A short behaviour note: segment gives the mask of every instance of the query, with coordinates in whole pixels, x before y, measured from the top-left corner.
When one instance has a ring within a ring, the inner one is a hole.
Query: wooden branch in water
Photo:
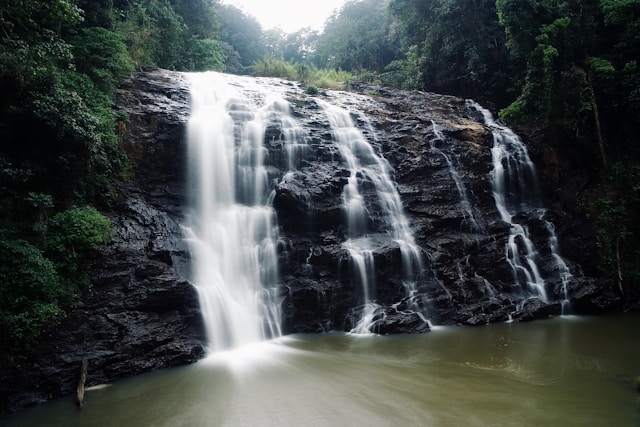
[[[86,382],[88,363],[88,359],[84,358],[81,365],[80,374],[77,386],[76,395],[76,401],[78,408],[83,408],[84,404],[85,382]]]

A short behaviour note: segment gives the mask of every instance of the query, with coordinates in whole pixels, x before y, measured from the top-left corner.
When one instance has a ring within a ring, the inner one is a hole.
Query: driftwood
[[[76,401],[78,408],[82,408],[84,405],[85,381],[86,382],[88,363],[88,361],[85,357],[82,361],[79,378],[76,391]]]

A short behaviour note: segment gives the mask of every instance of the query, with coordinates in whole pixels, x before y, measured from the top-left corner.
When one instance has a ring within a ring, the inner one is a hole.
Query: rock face
[[[567,299],[573,311],[594,313],[617,309],[621,300],[613,291],[582,273],[593,270],[592,265],[581,266],[582,253],[595,253],[595,239],[587,222],[570,207],[554,199],[544,217],[555,225],[561,251],[573,276],[565,291],[549,246],[549,231],[539,218],[523,212],[513,220],[531,231],[532,239],[540,248],[539,261],[549,297],[547,302],[532,296],[515,283],[513,269],[505,254],[512,227],[500,219],[490,184],[492,135],[479,113],[459,98],[360,85],[355,88],[368,96],[331,92],[309,97],[293,83],[287,93],[291,113],[305,131],[306,154],[299,156],[293,166],[286,164],[280,123],[269,124],[263,142],[279,178],[273,185],[273,202],[280,230],[279,253],[283,333],[351,330],[361,317],[365,298],[356,283],[349,253],[344,247],[346,228],[342,194],[350,174],[335,145],[328,120],[319,106],[318,98],[350,109],[357,127],[391,165],[398,190],[424,264],[416,276],[415,294],[407,295],[400,245],[388,237],[380,206],[372,193],[363,192],[373,239],[379,239],[374,250],[376,310],[372,313],[374,331],[381,334],[426,332],[429,323],[477,325],[514,319],[523,321],[560,314]],[[139,73],[122,85],[115,108],[128,118],[119,124],[124,148],[135,162],[132,181],[122,187],[121,205],[111,216],[115,231],[113,241],[95,256],[92,267],[91,288],[82,295],[73,313],[59,326],[44,335],[35,356],[2,370],[2,409],[11,409],[73,392],[82,358],[89,359],[88,387],[154,369],[194,362],[203,356],[205,335],[195,289],[189,282],[189,256],[180,227],[185,207],[185,127],[189,112],[189,94],[184,75],[160,70]]]
[[[109,214],[114,229],[113,240],[97,254],[91,265],[91,287],[82,293],[74,310],[61,324],[44,333],[33,356],[18,360],[0,370],[0,408],[2,412],[37,403],[75,391],[82,359],[88,360],[87,386],[101,384],[160,368],[171,367],[195,362],[204,356],[205,335],[195,287],[187,281],[189,256],[180,227],[184,203],[183,133],[189,110],[189,96],[179,73],[157,72],[148,74],[143,73],[124,83],[118,94],[118,109],[126,114],[128,120],[120,124],[124,147],[136,162],[133,180],[121,189],[121,199],[114,212]]]
[[[424,269],[417,278],[417,305],[432,323],[476,325],[509,320],[525,321],[561,314],[563,310],[578,313],[610,311],[620,307],[620,298],[611,289],[582,274],[581,254],[594,252],[595,235],[582,217],[568,214],[558,202],[540,218],[538,213],[521,212],[512,221],[528,230],[537,249],[536,259],[548,296],[546,302],[514,280],[514,268],[505,254],[512,227],[503,221],[497,209],[491,185],[493,135],[480,114],[463,99],[427,93],[405,92],[393,89],[361,85],[356,88],[370,95],[368,99],[352,94],[329,92],[319,97],[350,110],[359,129],[392,166],[398,190],[424,260]],[[282,285],[284,289],[284,329],[288,332],[318,332],[330,330],[351,330],[362,314],[363,294],[356,286],[348,254],[343,245],[346,239],[346,228],[341,196],[349,174],[336,154],[328,122],[323,119],[313,98],[292,101],[295,116],[305,123],[311,154],[301,160],[295,170],[277,184],[274,202],[286,247],[282,254]],[[373,254],[375,266],[376,303],[382,306],[375,315],[373,331],[384,334],[425,331],[423,324],[401,321],[387,313],[411,314],[402,275],[402,263],[399,247],[392,242],[379,244]],[[563,285],[554,254],[550,248],[548,224],[554,224],[560,242],[569,241],[570,245],[559,247],[573,276],[567,286]],[[384,215],[375,201],[365,195],[372,230],[383,235],[389,231],[375,219]],[[582,236],[571,234],[578,228],[583,230]]]

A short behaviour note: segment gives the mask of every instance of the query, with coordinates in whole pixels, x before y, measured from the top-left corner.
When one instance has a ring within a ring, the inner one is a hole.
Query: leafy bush
[[[353,74],[342,70],[328,69],[318,69],[314,68],[309,79],[309,83],[321,88],[334,89],[345,89],[348,81],[354,78]]]
[[[46,254],[55,262],[58,272],[74,287],[83,287],[88,285],[88,279],[85,271],[86,267],[84,261],[89,253],[108,241],[111,235],[111,225],[109,220],[91,206],[73,208],[57,214],[52,217],[49,223],[46,244]]]
[[[250,67],[253,73],[261,76],[270,77],[278,77],[301,82],[308,87],[335,89],[344,89],[348,81],[354,78],[353,74],[342,70],[326,69],[319,69],[315,67],[302,64],[296,64],[280,59],[276,59],[272,57],[265,57],[263,60],[256,62]]]
[[[97,87],[106,94],[112,94],[117,84],[122,77],[134,69],[133,64],[129,57],[123,36],[100,27],[83,28],[73,41],[73,50],[76,67],[78,71],[89,76]]]
[[[63,313],[63,309],[69,306],[72,302],[74,293],[72,289],[66,287],[56,271],[54,264],[43,256],[39,250],[24,240],[16,239],[0,240],[0,256],[3,261],[0,265],[0,328],[1,346],[0,350],[8,353],[24,349],[32,346],[43,326],[49,323]]]
[[[211,39],[196,39],[194,36],[188,46],[188,54],[184,60],[184,64],[183,65],[186,70],[193,71],[215,70],[219,71],[224,68],[224,57],[222,47],[219,41]]]
[[[110,97],[97,89],[86,75],[66,70],[51,70],[38,85],[33,85],[30,91],[24,95],[20,103],[11,107],[6,115],[5,128],[7,139],[14,142],[4,149],[6,160],[15,168],[29,167],[30,173],[29,179],[25,184],[25,190],[51,194],[58,205],[64,206],[81,199],[101,202],[108,199],[108,184],[126,168],[125,156],[118,148]]]
[[[28,350],[35,342],[43,327],[59,318],[71,307],[78,288],[88,284],[85,268],[87,257],[91,252],[109,240],[111,233],[111,226],[109,220],[92,207],[87,206],[70,209],[55,215],[49,220],[47,226],[39,225],[45,237],[45,245],[44,252],[25,240],[14,237],[14,233],[0,233],[0,257],[3,261],[0,265],[0,335],[2,342],[0,352],[10,353]],[[50,205],[50,196],[40,194],[33,194],[28,198],[35,204],[37,209],[48,209]]]
[[[69,253],[80,254],[89,250],[94,250],[109,240],[111,235],[111,226],[110,221],[93,207],[89,206],[73,208],[57,214],[52,217],[49,224],[47,244],[46,245],[47,250],[59,255],[69,256]]]
[[[255,62],[250,68],[253,73],[261,76],[276,77],[292,80],[298,80],[298,73],[295,64],[290,63],[281,59],[276,59],[272,57],[266,57],[259,61]]]

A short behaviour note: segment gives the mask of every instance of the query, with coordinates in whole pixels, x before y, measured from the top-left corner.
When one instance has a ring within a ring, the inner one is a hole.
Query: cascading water
[[[290,147],[289,154],[297,149],[295,138],[296,126],[283,99],[270,93],[252,80],[212,73],[189,74],[192,108],[188,126],[188,183],[191,194],[191,207],[184,229],[192,254],[193,280],[198,291],[207,330],[210,352],[236,347],[280,335],[280,302],[276,296],[275,288],[278,282],[277,254],[276,250],[278,237],[275,212],[271,205],[274,177],[274,172],[264,163],[268,153],[264,146],[265,132],[270,123],[276,122],[283,131],[285,146]],[[244,94],[240,88],[249,86],[251,90]]]
[[[299,288],[318,278],[318,295],[324,295],[331,273],[325,264],[327,255],[348,254],[351,278],[362,299],[358,306],[345,306],[347,323],[353,322],[352,332],[361,334],[389,330],[407,319],[425,324],[425,293],[417,295],[418,276],[423,290],[433,290],[453,305],[459,293],[455,288],[450,292],[445,284],[451,277],[435,275],[437,264],[432,264],[433,281],[422,264],[423,251],[417,246],[393,178],[393,169],[379,151],[383,144],[377,140],[378,133],[363,112],[374,101],[364,96],[342,93],[309,101],[299,88],[269,79],[255,79],[209,73],[191,75],[192,115],[188,125],[191,208],[184,229],[193,256],[193,280],[199,291],[212,352],[280,335],[280,298],[275,290],[280,284],[278,260],[282,261],[287,288],[280,286],[289,307]],[[511,231],[504,249],[498,248],[510,265],[519,294],[509,290],[520,310],[530,297],[549,303],[568,300],[566,290],[572,276],[560,253],[554,226],[543,218],[535,170],[521,141],[507,128],[496,123],[489,112],[470,102],[484,117],[485,125],[494,132],[492,187],[496,206],[502,220],[510,224]],[[473,206],[456,163],[462,160],[443,147],[444,135],[434,119],[431,123],[430,153],[441,154],[455,183],[465,225],[472,234],[461,233],[468,242],[487,231],[482,210]],[[478,257],[470,253],[454,262],[458,284],[474,282],[488,300],[501,303],[498,286],[488,271],[470,274]],[[341,205],[346,217],[320,232],[323,240],[310,243],[308,238],[316,232],[312,221],[309,235],[291,239],[291,231],[306,221],[298,214],[308,212],[308,221],[317,215],[316,210],[329,212]],[[315,106],[320,107],[309,120],[294,118],[289,111]],[[319,311],[332,304],[330,291],[316,306]],[[274,200],[283,224],[283,238],[279,236]],[[533,225],[547,237],[530,237],[528,227]],[[320,166],[324,160],[337,166],[335,172]],[[340,249],[325,249],[323,241]],[[473,246],[473,252],[492,246]],[[344,281],[342,273],[336,270],[336,279]],[[295,265],[304,278],[296,279]],[[320,185],[307,191],[308,182]],[[324,195],[316,209],[318,194]],[[330,133],[326,133],[325,120],[329,123]],[[376,275],[385,274],[384,284]],[[286,99],[296,99],[292,105]]]
[[[386,160],[375,152],[374,148],[355,125],[347,109],[318,100],[329,121],[335,142],[350,173],[348,181],[343,190],[342,197],[347,220],[347,239],[343,245],[349,252],[355,273],[362,290],[365,303],[360,319],[352,333],[368,333],[372,331],[377,308],[376,299],[374,250],[380,242],[391,239],[399,246],[402,258],[405,292],[410,302],[415,293],[416,281],[415,275],[422,267],[420,249],[415,243],[408,221],[403,212],[402,203],[390,175],[391,168]],[[369,223],[371,215],[368,211],[363,190],[366,186],[373,189],[381,212],[379,220],[383,224],[387,235],[373,234]],[[409,309],[418,310],[409,303]]]
[[[562,285],[563,311],[568,304],[567,286],[572,276],[566,263],[559,253],[558,241],[553,225],[544,219],[545,210],[540,200],[538,182],[535,167],[528,154],[526,147],[517,135],[510,129],[497,123],[490,112],[473,101],[467,101],[468,105],[480,112],[483,116],[485,124],[490,128],[493,134],[494,144],[491,150],[493,167],[491,178],[493,193],[497,209],[502,220],[511,225],[511,232],[505,250],[507,259],[512,267],[515,283],[524,287],[528,295],[539,298],[546,303],[550,302],[546,281],[540,269],[540,254],[529,234],[527,227],[515,222],[514,217],[521,213],[527,213],[537,220],[543,222],[549,234],[549,248],[554,264],[553,272],[559,276]]]
[[[429,141],[432,149],[443,156],[447,164],[449,172],[456,185],[456,188],[460,197],[460,204],[463,211],[464,219],[465,222],[472,231],[480,231],[483,227],[476,218],[471,204],[468,197],[467,190],[457,169],[448,155],[442,150],[437,147],[437,143],[446,140],[439,125],[432,121],[432,128],[435,138]]]
[[[570,305],[568,291],[568,285],[574,277],[569,268],[564,258],[560,255],[558,239],[555,232],[555,228],[551,222],[544,220],[545,226],[549,234],[549,245],[555,265],[555,269],[560,277],[562,285],[562,314],[567,314],[570,308]]]

